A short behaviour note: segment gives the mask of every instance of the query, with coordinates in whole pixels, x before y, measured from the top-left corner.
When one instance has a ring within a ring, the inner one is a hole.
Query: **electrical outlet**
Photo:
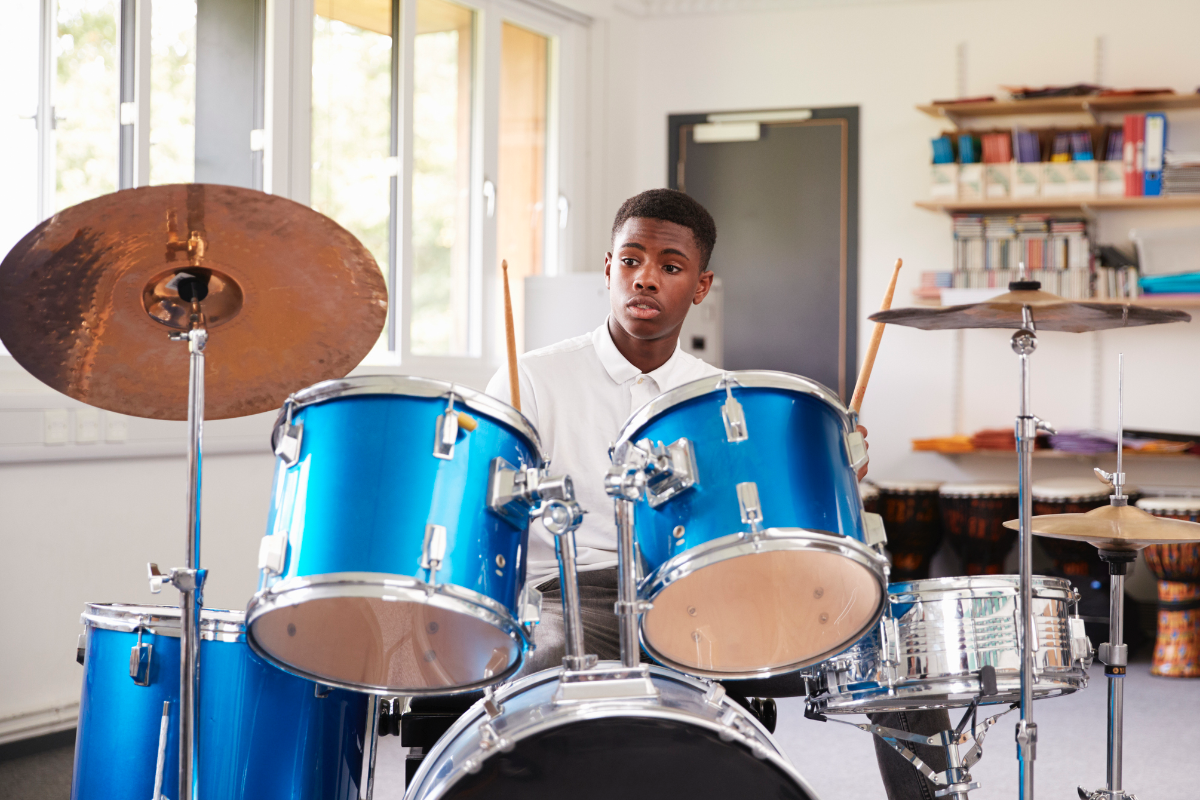
[[[44,443],[48,445],[59,445],[68,443],[69,413],[67,409],[46,409],[44,413]]]
[[[128,433],[126,417],[112,412],[105,412],[105,442],[115,443],[126,442]]]
[[[100,440],[100,413],[98,409],[90,408],[75,409],[75,435],[74,440],[76,444],[95,443]]]

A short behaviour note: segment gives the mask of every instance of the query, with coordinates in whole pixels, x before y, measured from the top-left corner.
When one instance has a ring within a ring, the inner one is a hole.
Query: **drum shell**
[[[979,670],[988,664],[996,669],[999,694],[980,699],[981,704],[1018,702],[1020,687],[1020,652],[1017,634],[1019,577],[1001,575],[935,579],[890,584],[891,612],[874,631],[846,651],[812,669],[810,673],[821,690],[815,699],[821,710],[831,713],[868,713],[926,708],[950,708],[966,706],[980,693]],[[1035,655],[1035,698],[1050,697],[1072,692],[1087,685],[1086,653],[1081,652],[1081,643],[1073,641],[1069,622],[1075,595],[1069,582],[1060,578],[1034,576],[1034,610],[1039,648]]]
[[[488,763],[492,760],[503,762],[514,749],[519,758],[523,746],[533,737],[578,726],[601,726],[610,721],[641,721],[651,728],[673,729],[725,742],[732,758],[742,760],[735,771],[721,775],[727,785],[704,787],[713,794],[668,787],[639,786],[641,793],[627,796],[683,796],[697,798],[737,796],[728,790],[730,782],[748,792],[762,776],[780,790],[763,796],[786,798],[816,798],[814,794],[756,719],[723,693],[712,694],[708,684],[664,668],[648,666],[650,679],[658,693],[658,698],[623,698],[558,701],[555,697],[562,669],[545,670],[499,688],[494,699],[502,714],[491,718],[481,700],[458,720],[427,755],[405,794],[407,800],[471,797],[514,798],[574,797],[583,800],[615,796],[612,786],[547,786],[529,771]],[[614,781],[632,767],[610,751],[594,746],[557,750],[555,761],[575,759],[580,766],[600,758]],[[657,766],[663,774],[657,780],[669,782],[671,772],[703,770],[687,740],[678,736]],[[485,725],[496,736],[500,746],[487,746],[482,742]],[[615,662],[602,662],[598,668],[612,670],[621,666]]]
[[[369,573],[429,578],[421,565],[427,523],[446,528],[446,553],[436,577],[437,583],[453,584],[494,600],[516,616],[518,599],[525,577],[529,524],[517,527],[487,508],[490,463],[498,456],[514,466],[540,467],[542,461],[536,443],[506,425],[458,402],[455,407],[475,418],[478,428],[468,433],[460,429],[453,460],[432,455],[438,416],[446,412],[447,399],[382,393],[345,396],[301,408],[293,417],[304,426],[299,459],[293,467],[278,461],[267,532],[284,531],[289,538],[283,574],[263,576],[262,590],[301,578],[342,573]]]
[[[968,575],[997,575],[1003,572],[1005,559],[1016,541],[1018,533],[1004,527],[1003,522],[1017,518],[1019,512],[1017,496],[984,496],[950,495],[942,493],[939,500],[946,539],[951,548],[963,562],[964,573]]]
[[[315,684],[276,669],[253,654],[240,634],[209,636],[200,643],[199,800],[355,800],[362,771],[368,696],[335,689],[318,698]],[[142,632],[142,644],[152,644],[149,686],[135,685],[129,674],[131,648],[139,641],[136,633],[87,625],[84,673],[71,794],[73,800],[144,800],[152,796],[164,700],[170,702],[170,719],[162,791],[168,798],[178,794],[180,651],[177,608],[124,607],[174,615],[174,634]],[[240,618],[240,612],[205,612],[207,620],[217,614]]]
[[[820,397],[791,390],[759,387],[735,387],[732,394],[743,407],[749,438],[729,443],[721,412],[727,394],[719,389],[672,406],[634,429],[622,432],[621,439],[670,443],[685,437],[694,444],[698,476],[696,485],[653,509],[648,502],[637,503],[635,510],[636,537],[644,576],[652,573],[672,557],[697,546],[750,528],[742,519],[735,485],[746,482],[755,482],[762,510],[764,527],[804,529],[835,533],[863,542],[863,509],[845,441],[850,423],[843,413]],[[684,526],[683,536],[675,537],[676,526]]]
[[[942,514],[937,489],[902,490],[879,486],[879,512],[883,518],[888,540],[888,549],[892,556],[892,578],[896,581],[915,580],[929,577],[931,559],[941,545],[943,538]]]
[[[1054,574],[1077,579],[1088,577],[1095,578],[1107,586],[1108,574],[1107,566],[1098,557],[1096,548],[1090,544],[1049,537],[1038,537],[1037,542],[1054,563]],[[1078,498],[1046,499],[1032,498],[1032,515],[1037,516],[1066,513],[1084,513],[1108,504],[1107,495],[1096,498]]]

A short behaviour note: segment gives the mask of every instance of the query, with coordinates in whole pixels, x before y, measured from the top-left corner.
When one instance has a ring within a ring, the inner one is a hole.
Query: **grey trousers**
[[[586,652],[604,660],[618,660],[620,656],[618,621],[613,609],[617,598],[617,572],[616,568],[581,572],[578,577]],[[534,640],[536,646],[516,678],[561,665],[565,651],[561,594],[558,578],[538,586],[543,594],[541,621],[535,628]],[[935,786],[902,757],[876,737],[872,737],[875,743],[876,757],[888,800],[934,800]],[[949,717],[945,710],[922,710],[870,715],[871,720],[877,725],[930,735],[952,728]],[[800,697],[807,693],[803,681],[793,674],[762,680],[722,681],[728,692],[746,697]],[[930,746],[911,746],[917,755],[934,770],[940,772],[948,768],[948,762],[941,748]],[[641,661],[649,661],[643,651]]]

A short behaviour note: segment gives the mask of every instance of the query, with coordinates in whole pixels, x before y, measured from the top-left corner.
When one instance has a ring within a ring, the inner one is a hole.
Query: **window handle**
[[[495,185],[490,179],[485,179],[483,183],[483,193],[486,203],[486,216],[491,219],[495,214],[496,195],[496,190]]]
[[[557,204],[559,229],[567,229],[570,207],[569,201],[565,196],[560,195]]]

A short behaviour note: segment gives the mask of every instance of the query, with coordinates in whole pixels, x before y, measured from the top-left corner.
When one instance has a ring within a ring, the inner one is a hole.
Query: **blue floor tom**
[[[369,696],[318,685],[276,669],[253,654],[245,642],[242,612],[203,609],[201,627],[197,782],[200,800],[352,800],[358,798],[365,750],[369,748],[370,732],[366,730]],[[146,605],[88,604],[84,616],[84,676],[72,782],[72,800],[145,800],[160,795],[177,797],[179,768],[180,614],[178,608]]]

